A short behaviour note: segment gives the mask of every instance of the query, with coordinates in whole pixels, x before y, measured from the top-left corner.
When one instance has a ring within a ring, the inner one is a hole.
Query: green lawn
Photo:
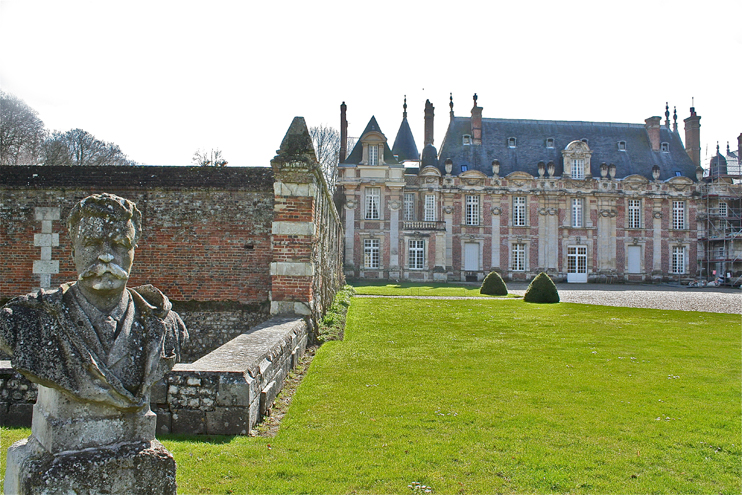
[[[480,294],[480,284],[473,285],[429,282],[425,283],[413,282],[398,282],[363,280],[357,280],[351,282],[357,294],[364,295],[418,296],[470,297],[481,297],[486,298],[499,297]],[[520,297],[518,296],[510,295],[509,297]]]
[[[432,487],[432,493],[738,493],[742,490],[741,405],[742,354],[739,315],[621,308],[571,304],[535,305],[514,299],[474,300],[353,299],[344,341],[322,345],[275,438],[223,437],[208,439],[169,436],[161,439],[178,461],[179,493],[413,493],[408,485],[417,482]],[[28,430],[2,431],[3,456],[9,442],[28,434]]]

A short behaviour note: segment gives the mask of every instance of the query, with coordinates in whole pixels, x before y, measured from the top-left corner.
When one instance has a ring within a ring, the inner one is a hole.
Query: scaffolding
[[[742,282],[742,177],[739,173],[731,174],[727,172],[739,172],[739,169],[727,170],[726,164],[722,162],[723,158],[717,152],[716,163],[712,160],[708,176],[705,180],[704,188],[705,218],[701,218],[701,222],[705,228],[699,239],[703,245],[703,258],[699,264],[702,276],[709,281],[719,281],[724,285],[739,286]]]

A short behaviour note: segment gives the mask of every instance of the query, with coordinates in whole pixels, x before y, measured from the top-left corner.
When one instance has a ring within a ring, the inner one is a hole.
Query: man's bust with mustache
[[[134,251],[141,234],[141,214],[132,202],[111,194],[96,194],[83,199],[69,212],[68,225],[74,262],[79,275],[75,283],[64,284],[54,290],[44,290],[14,299],[0,310],[0,348],[11,356],[13,366],[32,381],[49,388],[57,390],[74,400],[93,403],[131,412],[148,410],[150,386],[165,375],[180,357],[180,350],[188,335],[182,320],[171,308],[169,300],[157,289],[149,285],[133,288],[126,288],[134,257]]]

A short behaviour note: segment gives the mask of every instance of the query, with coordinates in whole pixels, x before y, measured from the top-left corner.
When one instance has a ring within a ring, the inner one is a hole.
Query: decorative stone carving
[[[344,207],[349,210],[352,210],[356,208],[358,204],[358,202],[354,199],[349,199],[347,200],[346,201]]]
[[[401,204],[400,201],[396,200],[392,200],[388,202],[388,205],[391,210],[396,211],[400,209],[401,208]]]
[[[443,209],[444,213],[448,214],[452,214],[454,210],[453,206],[447,205],[443,207]]]
[[[661,219],[662,217],[662,212],[660,211],[655,211],[653,214],[653,218],[657,219]]]
[[[47,493],[50,486],[58,493],[175,493],[175,462],[167,450],[155,440],[156,416],[150,410],[150,388],[173,367],[188,336],[185,326],[165,295],[149,284],[131,289],[126,287],[140,233],[141,215],[132,202],[113,195],[101,194],[87,197],[74,207],[68,219],[74,261],[79,274],[78,280],[53,290],[44,290],[14,299],[0,310],[0,349],[10,355],[13,367],[38,385],[38,398],[34,409],[31,436],[9,447],[4,493],[32,494]]]
[[[500,215],[502,212],[502,208],[498,206],[495,206],[491,208],[491,213],[494,215]]]
[[[617,216],[617,211],[612,209],[601,209],[599,213],[600,213],[601,216],[606,217],[610,217],[612,218]]]

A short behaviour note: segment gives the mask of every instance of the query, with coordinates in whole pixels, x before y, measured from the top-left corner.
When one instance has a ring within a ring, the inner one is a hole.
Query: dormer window
[[[618,141],[618,150],[621,151],[626,151],[626,142],[624,141]]]
[[[547,138],[546,141],[546,148],[552,149],[555,147],[555,143],[554,138]]]
[[[516,138],[512,137],[510,138],[508,138],[508,147],[511,148],[516,148]]]
[[[585,178],[585,160],[581,158],[575,158],[572,162],[572,172],[571,176],[573,179],[582,180]]]
[[[471,135],[466,134],[464,135],[463,136],[463,145],[471,145],[472,143]]]
[[[564,163],[564,173],[574,180],[582,180],[591,177],[590,170],[591,151],[588,146],[583,140],[570,142],[562,152]]]
[[[662,142],[661,145],[661,151],[664,152],[669,152],[669,143],[667,142]]]
[[[368,148],[368,164],[371,165],[378,165],[378,145],[369,145]]]
[[[468,166],[466,165],[461,165],[461,172],[464,172],[468,170]]]

